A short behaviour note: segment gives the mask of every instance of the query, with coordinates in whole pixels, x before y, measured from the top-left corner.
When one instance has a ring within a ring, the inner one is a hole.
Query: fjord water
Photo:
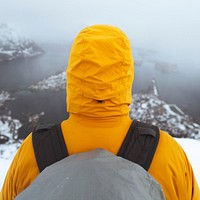
[[[45,53],[43,54],[35,57],[19,59],[14,60],[6,62],[0,62],[0,90],[11,91],[19,89],[25,89],[32,84],[34,84],[41,80],[54,74],[57,73],[66,67],[69,49],[70,48],[66,45],[55,45],[57,44],[51,45],[43,44],[41,45]]]

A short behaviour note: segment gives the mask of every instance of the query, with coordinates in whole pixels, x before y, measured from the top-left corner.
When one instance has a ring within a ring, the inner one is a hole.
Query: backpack
[[[97,149],[92,151],[72,155],[59,161],[44,169],[30,186],[20,194],[19,194],[15,200],[165,200],[161,187],[142,167],[132,162],[118,156],[116,156],[105,150],[101,149]]]
[[[103,149],[97,149],[92,151],[69,156],[66,147],[60,126],[58,125],[41,126],[33,131],[32,137],[34,150],[38,167],[41,173],[29,187],[17,196],[16,200],[34,199],[51,200],[55,199],[70,200],[112,200],[139,200],[143,199],[154,200],[164,200],[165,198],[161,187],[147,171],[149,168],[159,140],[159,129],[155,126],[150,125],[137,121],[133,121],[126,136],[117,156]]]

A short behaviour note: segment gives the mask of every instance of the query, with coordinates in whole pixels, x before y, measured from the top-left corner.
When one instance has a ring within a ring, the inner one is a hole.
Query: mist
[[[175,1],[171,0],[120,0],[63,0],[58,1],[52,0],[39,0],[41,1],[28,0],[30,1],[22,0],[15,1],[11,0],[1,0],[0,15],[0,23],[6,23],[29,37],[37,42],[45,42],[70,44],[81,29],[86,26],[94,24],[111,24],[119,27],[127,34],[131,41],[132,47],[136,47],[159,51],[161,57],[165,57],[172,62],[181,63],[189,63],[197,67],[200,63],[200,16],[199,12],[200,4],[199,0],[179,0]]]
[[[14,96],[16,96],[16,100],[5,103],[12,112],[12,118],[21,120],[27,126],[27,117],[23,118],[24,113],[45,113],[44,119],[45,123],[55,123],[56,120],[60,121],[66,117],[65,108],[65,93],[62,91],[55,95],[55,100],[48,98],[52,95],[51,91],[44,93],[35,93],[27,92],[28,87],[37,83],[42,80],[65,70],[70,49],[70,46],[78,33],[82,28],[94,24],[108,24],[116,26],[122,29],[130,39],[135,61],[135,78],[133,88],[133,94],[146,93],[153,78],[156,82],[159,93],[159,97],[170,104],[175,104],[187,114],[195,118],[196,122],[200,123],[200,109],[199,105],[200,99],[200,83],[199,79],[200,71],[200,0],[194,0],[119,0],[42,0],[38,1],[30,0],[1,0],[0,9],[0,23],[4,23],[36,42],[41,47],[45,50],[45,54],[39,56],[26,59],[18,59],[10,61],[6,63],[0,63],[0,89],[10,92]],[[24,128],[23,137],[27,134],[26,126]],[[169,68],[169,72],[165,72],[166,68]],[[173,66],[178,70],[174,72]],[[162,69],[158,69],[160,65]]]

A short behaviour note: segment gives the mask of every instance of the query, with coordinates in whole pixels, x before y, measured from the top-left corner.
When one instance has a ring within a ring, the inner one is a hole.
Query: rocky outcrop
[[[196,123],[194,123],[193,119],[189,115],[185,114],[182,110],[175,105],[173,104],[169,104],[162,100],[157,95],[153,94],[137,94],[133,95],[133,102],[130,107],[130,114],[131,118],[135,119],[152,124],[156,125],[157,126],[161,129],[167,132],[171,135],[177,137],[186,137],[191,138],[200,139],[200,125]]]

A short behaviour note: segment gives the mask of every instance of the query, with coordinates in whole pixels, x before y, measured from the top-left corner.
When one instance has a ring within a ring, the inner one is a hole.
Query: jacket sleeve
[[[2,199],[0,200],[9,200],[13,199],[21,192],[32,183],[33,180],[38,176],[39,172],[35,158],[35,157],[32,145],[32,134],[30,134],[24,141],[17,152],[13,160],[5,178],[1,193],[2,193]]]
[[[183,152],[185,156],[186,168],[187,169],[186,176],[188,180],[187,181],[189,185],[188,185],[188,189],[192,190],[190,192],[191,196],[191,200],[200,200],[200,192],[199,187],[194,174],[192,167],[184,151]]]
[[[15,199],[13,198],[17,195],[16,184],[17,186],[18,174],[18,164],[17,164],[19,159],[20,151],[21,153],[22,145],[17,152],[10,166],[5,179],[4,182],[1,193],[2,193],[2,200]]]
[[[155,154],[149,170],[149,173],[159,182],[163,189],[167,200],[200,200],[200,194],[198,185],[191,165],[184,151],[174,138],[173,138],[167,133],[161,131],[159,143]]]
[[[179,175],[175,178],[177,179],[176,182],[177,182],[176,186],[181,187],[178,189],[177,187],[176,189],[179,194],[179,197],[182,195],[184,195],[179,199],[196,200],[200,200],[200,192],[199,187],[196,180],[194,172],[192,168],[192,166],[185,152],[181,146],[172,138],[173,141],[172,141],[174,148],[174,153],[175,157],[174,162],[176,162],[176,164],[175,165],[177,168],[177,173],[179,173]],[[180,178],[182,175],[182,179]],[[180,192],[181,193],[183,194],[180,195]],[[173,148],[172,145],[171,148]],[[176,147],[177,145],[177,149]]]
[[[192,166],[185,152],[182,147],[178,144],[179,148],[179,152],[182,157],[182,161],[183,166],[182,166],[185,170],[184,169],[185,174],[185,178],[186,186],[184,190],[186,191],[184,192],[183,190],[183,194],[188,195],[188,200],[200,200],[200,192],[199,187],[197,181],[195,177],[194,170],[193,172]]]
[[[183,173],[184,178],[182,180],[182,186],[185,185],[182,188],[182,190],[183,191],[179,191],[179,195],[182,192],[182,195],[185,195],[181,198],[184,198],[188,200],[200,200],[200,192],[198,184],[196,180],[194,172],[192,168],[192,166],[185,152],[181,146],[177,143],[178,149],[177,147],[176,154],[176,158],[180,157],[179,158],[177,162],[180,160],[180,162],[181,166],[180,166],[178,171],[176,172]],[[177,181],[181,180],[177,178]],[[174,142],[175,143],[176,143],[175,139]],[[179,164],[175,165],[178,166],[178,165]],[[180,182],[179,183],[181,186]],[[179,153],[179,157],[178,155]]]

